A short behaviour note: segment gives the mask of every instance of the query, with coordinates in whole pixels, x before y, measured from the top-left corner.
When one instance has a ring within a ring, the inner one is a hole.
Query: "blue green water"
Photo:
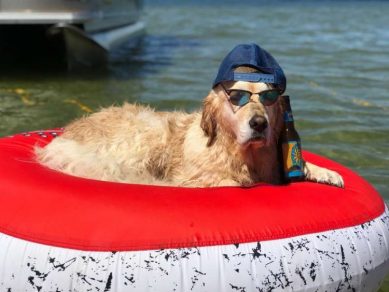
[[[283,67],[288,79],[287,91],[292,98],[292,105],[304,148],[327,156],[355,170],[373,184],[385,198],[389,199],[389,31],[389,2],[334,1],[330,2],[309,1],[277,2],[268,3],[264,1],[150,1],[146,2],[144,19],[147,25],[147,32],[140,46],[134,50],[126,45],[112,53],[108,72],[100,76],[78,76],[21,70],[10,74],[3,72],[0,77],[0,134],[4,135],[21,131],[59,126],[78,116],[111,104],[120,104],[124,101],[148,103],[160,109],[184,109],[190,111],[200,107],[202,98],[207,94],[220,62],[227,52],[239,43],[255,42],[271,52]]]

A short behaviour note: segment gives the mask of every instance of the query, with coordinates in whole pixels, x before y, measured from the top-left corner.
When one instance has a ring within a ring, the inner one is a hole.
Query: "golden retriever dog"
[[[75,121],[66,126],[63,134],[43,148],[36,148],[37,161],[48,167],[69,174],[86,178],[116,182],[194,187],[233,186],[249,186],[259,182],[274,184],[283,183],[282,161],[279,142],[283,124],[283,105],[280,97],[272,105],[266,106],[259,100],[258,93],[274,88],[271,84],[262,82],[226,81],[214,87],[204,99],[202,111],[188,114],[183,112],[157,112],[146,106],[126,104],[120,107],[110,107]],[[329,184],[342,187],[343,183],[342,177],[336,172],[306,162],[304,169],[306,180]],[[231,102],[228,92],[234,88],[251,92],[250,101],[243,106],[235,105]],[[247,72],[253,68],[238,67],[236,71]]]

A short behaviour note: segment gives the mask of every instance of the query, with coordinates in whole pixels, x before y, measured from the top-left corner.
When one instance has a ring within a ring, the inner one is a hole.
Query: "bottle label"
[[[289,112],[290,111],[286,111],[285,110],[284,115],[283,117],[285,122],[292,122],[294,121],[292,112],[291,111]]]
[[[303,174],[303,165],[302,154],[301,154],[299,142],[295,141],[290,141],[288,142],[283,144],[282,146],[284,162],[284,167],[285,173],[287,177],[293,177],[302,176]]]

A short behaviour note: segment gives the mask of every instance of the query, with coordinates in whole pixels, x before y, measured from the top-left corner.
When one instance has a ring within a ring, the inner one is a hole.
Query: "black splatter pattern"
[[[389,268],[389,215],[387,210],[382,216],[370,222],[354,227],[280,240],[194,248],[165,249],[134,252],[87,252],[46,246],[12,238],[0,233],[0,291],[12,292],[17,291],[59,292],[76,291],[118,292],[139,291],[199,291],[203,292],[216,291],[248,292],[253,291],[360,291],[365,292],[376,291]]]

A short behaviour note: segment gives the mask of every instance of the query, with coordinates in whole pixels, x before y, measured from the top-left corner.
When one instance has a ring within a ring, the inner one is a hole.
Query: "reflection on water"
[[[389,12],[389,2],[306,2],[302,1],[269,3],[249,1],[237,2],[203,1],[198,5],[193,1],[153,1],[148,2],[145,8],[145,20],[147,24],[147,33],[138,47],[126,45],[113,52],[110,57],[111,61],[106,71],[77,74],[62,73],[42,64],[31,66],[20,61],[9,66],[0,65],[0,134],[4,135],[22,131],[60,126],[77,117],[106,106],[128,102],[149,103],[159,109],[182,109],[191,111],[200,107],[202,99],[209,90],[221,59],[237,43],[256,42],[271,52],[285,70],[288,80],[287,93],[291,95],[297,126],[303,141],[304,148],[330,157],[354,169],[371,182],[389,200],[389,98],[389,57],[387,51],[389,44],[389,32],[387,28],[387,16]]]

